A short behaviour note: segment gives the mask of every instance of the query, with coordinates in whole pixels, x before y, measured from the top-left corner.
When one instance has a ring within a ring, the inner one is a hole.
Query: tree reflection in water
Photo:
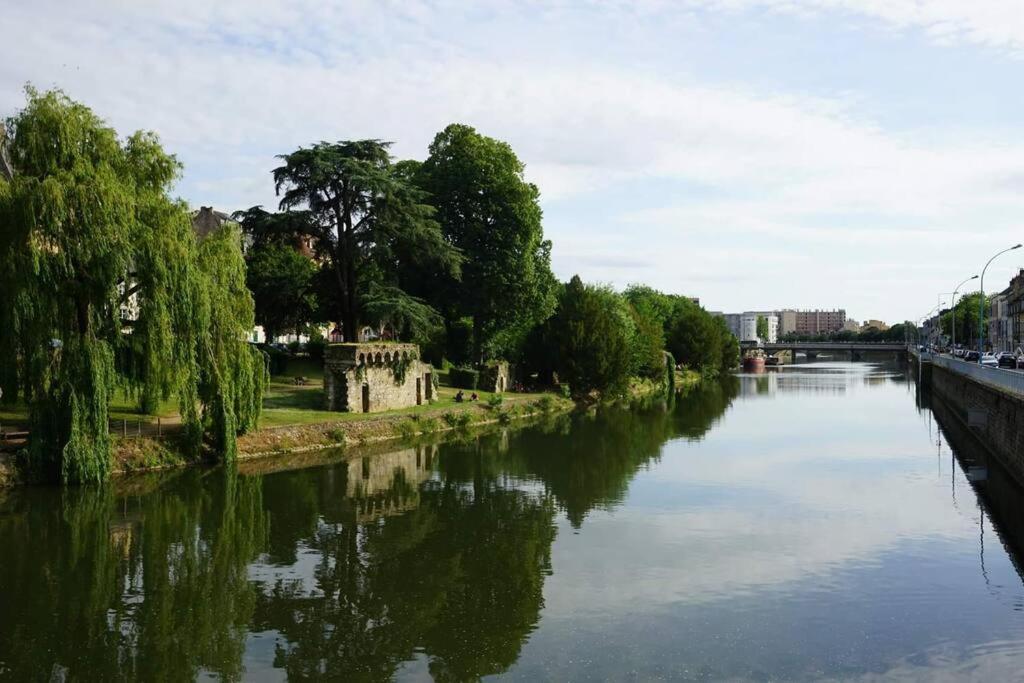
[[[277,638],[272,661],[290,677],[377,680],[391,676],[413,657],[423,657],[436,680],[465,680],[507,671],[541,618],[545,577],[550,574],[557,509],[577,528],[593,508],[609,508],[622,499],[637,471],[659,456],[662,443],[675,437],[700,438],[728,407],[739,387],[733,378],[678,399],[632,410],[609,409],[590,416],[560,417],[526,429],[413,448],[301,470],[248,477],[221,470],[192,470],[167,477],[124,480],[104,489],[24,489],[0,498],[0,581],[0,674],[20,681],[40,678],[186,680],[207,672],[229,680],[242,679],[247,667],[260,666],[245,653],[251,633],[266,632]]]
[[[142,495],[116,493],[114,487],[25,490],[11,494],[0,517],[0,546],[13,551],[0,554],[0,588],[5,606],[0,612],[0,657],[6,674],[17,680],[32,680],[66,672],[71,679],[91,680],[121,678],[176,681],[194,678],[203,669],[227,679],[240,678],[245,637],[255,604],[255,591],[247,579],[246,566],[266,540],[267,516],[262,508],[260,482],[230,475],[187,472],[172,482]]]

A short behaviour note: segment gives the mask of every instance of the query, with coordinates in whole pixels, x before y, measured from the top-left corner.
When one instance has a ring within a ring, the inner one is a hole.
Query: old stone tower
[[[432,367],[420,360],[418,345],[412,344],[383,343],[343,343],[328,345],[325,350],[324,386],[327,409],[333,411],[362,412],[377,412],[419,405],[434,398]]]

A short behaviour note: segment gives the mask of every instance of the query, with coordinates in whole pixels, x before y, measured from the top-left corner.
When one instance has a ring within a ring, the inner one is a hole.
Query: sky
[[[1024,4],[1015,0],[824,0],[447,1],[207,0],[34,0],[5,6],[0,56],[0,115],[11,116],[24,105],[23,86],[58,87],[89,106],[124,135],[138,129],[154,130],[185,167],[175,192],[193,206],[211,205],[225,211],[277,203],[270,173],[276,156],[322,140],[377,138],[392,141],[395,158],[424,158],[433,135],[454,121],[511,144],[539,189],[556,275],[622,286],[637,282],[699,298],[706,309],[733,312],[787,308],[845,308],[850,318],[895,321],[920,318],[1002,249],[1024,240]],[[986,273],[985,290],[1002,289],[1024,263],[1023,248],[995,260]]]

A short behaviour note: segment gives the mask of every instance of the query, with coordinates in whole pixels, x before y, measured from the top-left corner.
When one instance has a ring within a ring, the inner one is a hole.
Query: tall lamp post
[[[952,296],[951,305],[952,327],[951,326],[952,337],[951,344],[954,351],[956,350],[955,337],[955,312],[957,292],[962,286],[968,282],[979,278],[979,275],[975,274],[957,285]]]
[[[981,363],[983,348],[983,331],[982,333],[984,302],[985,298],[984,293],[984,278],[985,272],[993,260],[999,256],[1010,251],[1021,248],[1022,244],[1019,243],[1014,246],[1003,250],[997,253],[989,259],[982,271],[981,275],[979,304],[978,325],[978,349],[979,357],[978,362]]]

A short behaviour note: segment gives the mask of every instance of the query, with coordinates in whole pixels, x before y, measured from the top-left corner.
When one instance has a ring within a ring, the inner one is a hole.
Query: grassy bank
[[[322,367],[307,360],[293,360],[285,373],[272,377],[265,395],[260,429],[239,438],[239,458],[244,461],[289,453],[307,453],[327,448],[352,447],[362,450],[368,445],[435,434],[465,431],[571,411],[578,404],[555,393],[507,393],[498,395],[478,390],[479,401],[456,403],[456,389],[441,385],[436,399],[427,404],[379,413],[348,413],[323,410]],[[172,434],[161,439],[114,435],[114,471],[120,474],[181,467],[197,463],[182,455]],[[112,406],[111,419],[156,420],[158,416],[165,425],[173,425],[178,417],[171,405],[161,405],[159,415],[144,415],[133,409],[130,396],[119,395]],[[10,455],[0,455],[0,486],[16,484],[21,480]],[[641,398],[663,391],[662,386],[648,380],[631,382],[627,398]],[[5,430],[25,422],[27,412],[22,405],[0,414]],[[686,391],[701,382],[699,373],[683,370],[676,373],[676,389]]]

